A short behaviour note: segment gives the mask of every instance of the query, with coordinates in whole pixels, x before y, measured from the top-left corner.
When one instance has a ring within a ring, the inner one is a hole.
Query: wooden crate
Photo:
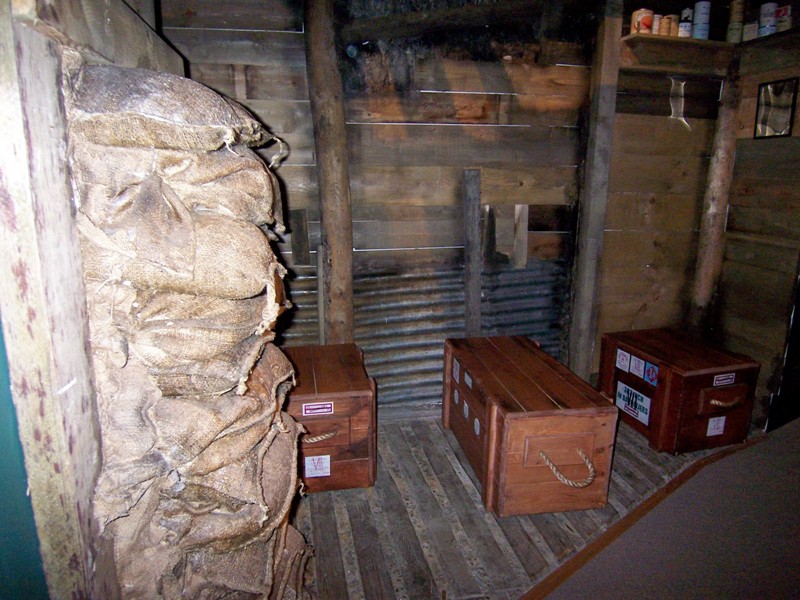
[[[756,383],[760,365],[748,357],[720,350],[697,338],[675,329],[664,328],[610,333],[601,337],[601,361],[598,385],[600,392],[621,408],[622,419],[645,436],[655,450],[677,453],[716,447],[744,441],[748,433]]]
[[[594,389],[525,337],[490,337],[445,340],[443,424],[452,430],[481,483],[484,505],[499,516],[598,508],[606,505],[618,411]]]
[[[368,487],[374,484],[376,475],[376,398],[374,381],[365,371],[362,352],[355,344],[316,345],[281,348],[295,367],[296,386],[289,392],[284,409],[308,430],[300,439],[299,457],[300,475],[308,492],[326,491],[349,488]],[[324,438],[313,443],[314,438]]]

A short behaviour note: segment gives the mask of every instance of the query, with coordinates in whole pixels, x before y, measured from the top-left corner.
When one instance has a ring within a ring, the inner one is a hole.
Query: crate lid
[[[364,367],[362,350],[355,344],[347,343],[345,344],[311,345],[281,348],[291,362],[295,371],[296,385],[289,393],[292,398],[309,397],[332,397],[364,393],[371,394],[372,390],[371,383]]]
[[[724,350],[698,337],[676,328],[657,328],[606,333],[603,337],[615,340],[619,344],[623,344],[653,362],[667,364],[677,372],[686,375],[749,368],[758,368],[761,364],[744,355]]]
[[[458,358],[483,392],[490,395],[504,413],[524,413],[548,411],[596,410],[613,412],[617,410],[591,386],[543,350],[531,339],[521,336],[501,336],[445,340],[455,349]]]

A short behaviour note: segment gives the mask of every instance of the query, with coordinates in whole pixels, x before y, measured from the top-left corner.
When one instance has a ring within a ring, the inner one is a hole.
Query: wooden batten
[[[465,282],[464,292],[465,296],[465,331],[467,335],[475,336],[480,334],[481,300],[481,232],[480,228],[481,180],[480,170],[467,168],[464,172],[464,191],[463,210],[464,244]]]
[[[306,31],[305,35],[310,102],[314,131],[322,222],[323,277],[326,296],[322,301],[326,304],[325,317],[325,339],[327,343],[342,343],[353,341],[353,291],[352,260],[353,238],[348,165],[348,157],[342,84],[338,69],[333,24],[333,3],[329,0],[317,2],[308,0],[305,4]]]

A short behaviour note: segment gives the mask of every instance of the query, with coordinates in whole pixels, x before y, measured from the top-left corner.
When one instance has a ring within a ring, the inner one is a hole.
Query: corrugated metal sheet
[[[356,276],[353,283],[354,295],[355,342],[363,349],[368,373],[376,379],[379,405],[409,405],[418,406],[437,405],[441,400],[444,339],[464,336],[464,271],[460,268],[403,272],[378,272]],[[547,352],[560,359],[564,345],[564,321],[567,293],[567,265],[562,262],[540,261],[523,270],[503,269],[482,273],[482,335],[527,335],[539,341]],[[294,308],[282,318],[279,342],[289,345],[318,343],[318,325],[316,272],[310,271],[287,278],[287,286]]]

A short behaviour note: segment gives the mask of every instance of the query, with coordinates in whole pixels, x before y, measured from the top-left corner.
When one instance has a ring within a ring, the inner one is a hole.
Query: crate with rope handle
[[[304,426],[306,433],[301,436],[298,460],[300,474],[306,493],[373,486],[376,476],[376,405],[375,381],[366,374],[361,348],[351,342],[345,344],[311,345],[281,348],[295,368],[296,385],[287,395],[284,410]]]
[[[451,429],[481,484],[484,505],[499,516],[580,510],[603,507],[607,500],[618,413],[596,390],[540,348],[534,341],[521,335],[445,340],[444,381],[442,410],[444,427]]]

